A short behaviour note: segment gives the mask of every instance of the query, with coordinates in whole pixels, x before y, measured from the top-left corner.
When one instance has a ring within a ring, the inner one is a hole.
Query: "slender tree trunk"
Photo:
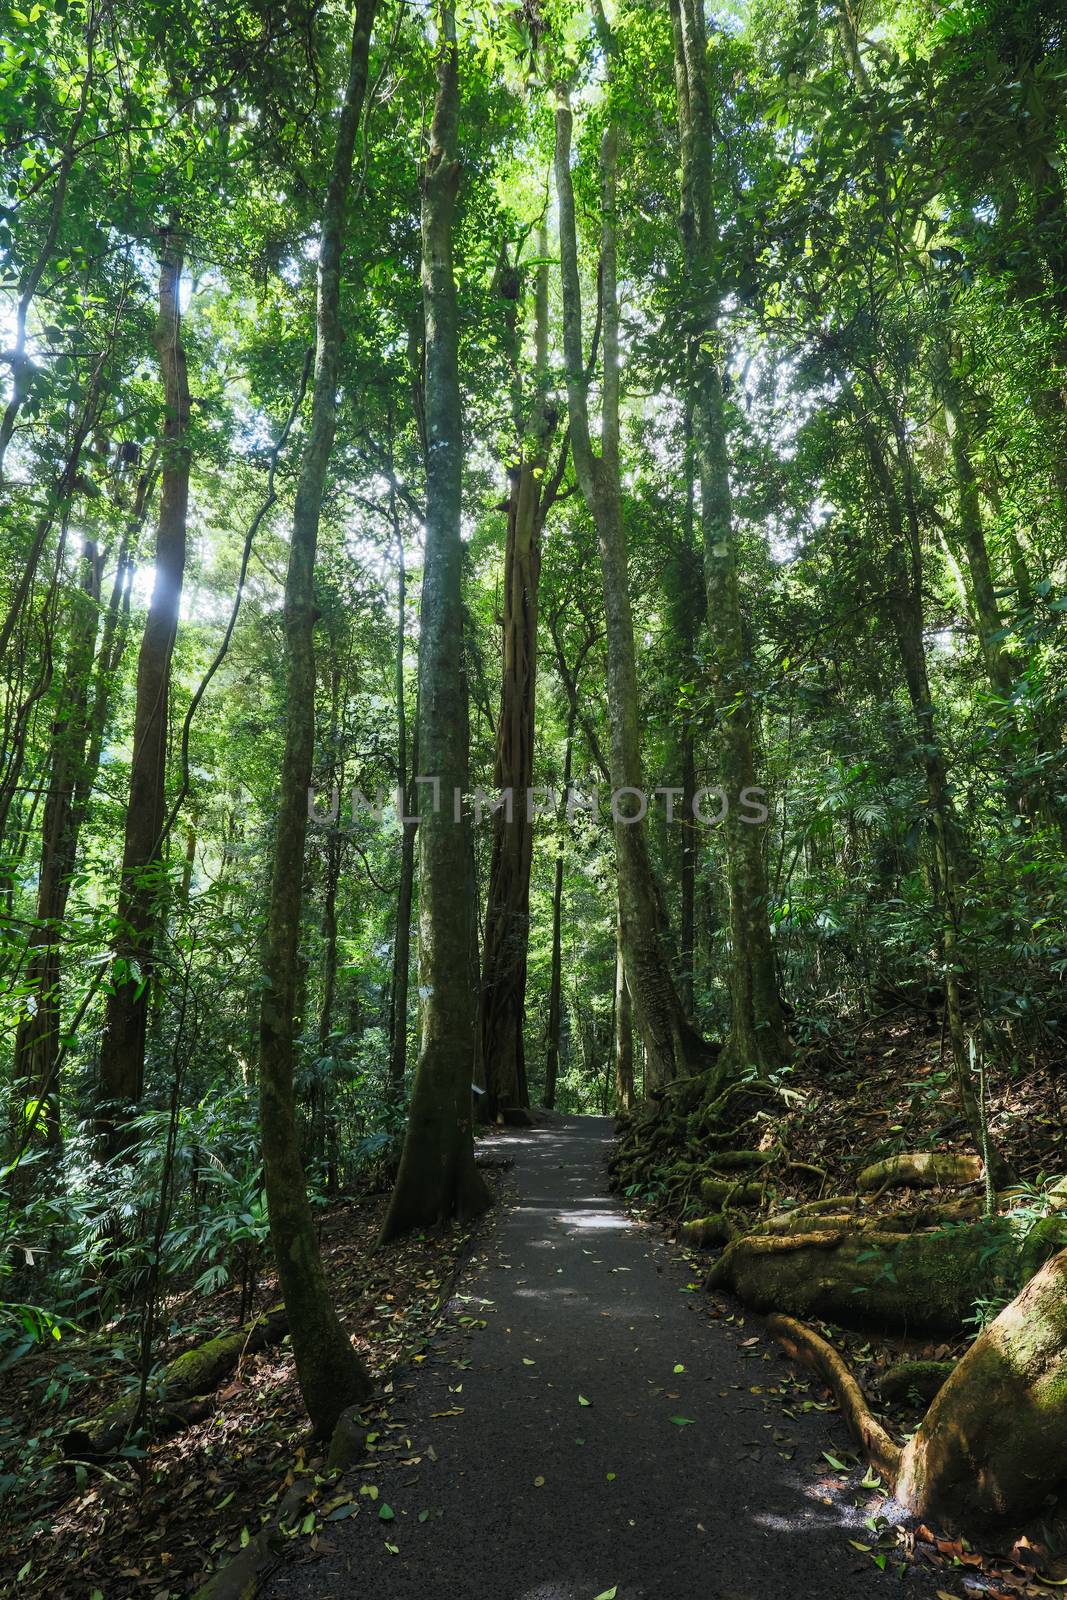
[[[111,1151],[123,1143],[122,1128],[142,1094],[151,963],[158,885],[153,881],[164,816],[166,751],[171,668],[184,576],[191,453],[189,439],[190,401],[186,358],[181,336],[180,287],[184,252],[177,233],[164,234],[160,260],[159,313],[155,336],[165,393],[165,418],[161,491],[155,553],[155,582],[139,654],[129,797],[126,820],[112,984],[107,1003],[100,1066],[98,1128]]]
[[[461,170],[457,156],[460,101],[454,9],[446,1],[441,10],[436,99],[422,194],[422,279],[425,316],[426,527],[420,639],[419,714],[420,761],[440,788],[436,807],[433,783],[421,785],[419,931],[420,988],[422,995],[420,1052],[401,1162],[382,1236],[388,1241],[412,1228],[479,1213],[488,1203],[488,1192],[474,1162],[471,1105],[475,1039],[475,995],[472,981],[470,929],[475,910],[469,890],[469,820],[464,806],[468,782],[468,718],[463,653],[461,502],[463,447],[458,361],[458,312],[452,253],[453,218]]]
[[[286,728],[273,869],[265,944],[266,979],[260,1021],[260,1104],[264,1174],[272,1238],[302,1396],[316,1434],[330,1433],[344,1408],[367,1399],[372,1385],[334,1311],[324,1275],[299,1152],[293,1090],[294,1021],[298,1003],[299,944],[308,799],[314,756],[315,620],[314,565],[324,490],[334,440],[341,348],[340,285],[346,211],[355,143],[367,86],[369,47],[377,0],[357,0],[346,88],[338,120],[333,163],[324,206],[318,268],[316,343],[311,413],[297,487],[285,595],[286,679]]]
[[[61,1143],[58,1085],[54,1081],[60,1030],[60,938],[76,849],[75,790],[86,753],[89,718],[89,683],[98,621],[102,560],[93,541],[84,542],[82,581],[75,599],[68,654],[48,765],[48,789],[44,809],[33,949],[28,968],[28,990],[31,1002],[16,1033],[14,1075],[20,1102],[44,1102],[37,1120],[48,1146],[57,1150]]]
[[[1001,700],[1010,700],[1015,674],[1010,656],[999,637],[1001,622],[994,579],[984,533],[979,486],[973,463],[969,425],[961,385],[951,370],[950,361],[946,360],[941,376],[942,398],[958,498],[958,534],[966,560],[975,620],[979,634],[979,643],[991,689]]]
[[[568,714],[563,779],[563,793],[560,804],[559,826],[554,867],[551,932],[551,961],[548,1018],[546,1033],[546,1060],[544,1104],[549,1110],[555,1107],[560,1057],[562,1002],[562,955],[561,944],[563,885],[566,842],[566,797],[571,782],[576,715],[576,705],[571,703]]]
[[[681,781],[683,786],[680,857],[680,995],[687,1014],[691,1019],[695,1013],[695,895],[698,852],[698,829],[691,809],[696,790],[694,740],[691,728],[687,727],[682,737],[682,760]]]
[[[710,643],[709,668],[717,712],[727,809],[724,825],[730,910],[731,1059],[739,1066],[775,1067],[788,1058],[789,1046],[780,1002],[768,914],[768,887],[762,828],[747,820],[741,797],[759,786],[756,765],[756,720],[750,682],[752,666],[745,643],[738,570],[737,538],[733,520],[724,403],[720,374],[719,305],[715,281],[718,239],[710,160],[714,142],[707,76],[705,28],[701,0],[674,0],[673,14],[682,172],[681,226],[688,274],[699,295],[699,325],[693,347],[691,398],[698,472]]]
[[[635,1104],[633,1035],[630,997],[625,972],[621,926],[621,922],[617,926],[614,1022],[615,1064],[615,1094],[617,1110],[626,1113],[632,1112]]]
[[[609,124],[601,148],[602,211],[601,284],[603,307],[603,386],[600,454],[594,453],[589,426],[574,200],[571,166],[572,115],[565,86],[557,87],[555,172],[559,205],[563,303],[563,327],[571,443],[579,485],[597,530],[603,581],[607,653],[607,692],[610,728],[610,782],[617,798],[615,835],[624,948],[635,1017],[655,1072],[666,1080],[711,1066],[711,1055],[686,1018],[665,952],[666,916],[650,858],[642,808],[644,789],[639,730],[639,703],[619,460],[619,339],[615,231],[617,129]]]
[[[138,541],[148,514],[159,471],[160,450],[157,446],[139,480],[132,508],[122,535],[111,592],[105,614],[96,658],[89,719],[87,752],[76,781],[74,811],[75,836],[86,818],[92,792],[99,770],[113,693],[128,640],[131,593]]]
[[[416,823],[404,820],[402,826],[400,875],[398,888],[391,989],[390,1034],[390,1080],[395,1089],[401,1089],[405,1078],[407,1057],[407,1017],[410,961],[410,940],[414,879]],[[398,557],[398,620],[395,671],[395,690],[398,725],[398,794],[404,819],[414,814],[415,785],[409,781],[408,768],[404,670],[406,614],[406,571],[402,532],[397,512],[395,490],[391,489],[391,504]]]
[[[496,811],[485,924],[480,1005],[480,1049],[486,1077],[488,1117],[515,1120],[529,1104],[524,1045],[525,997],[530,923],[529,900],[534,830],[526,799],[534,781],[535,709],[539,578],[543,524],[554,492],[546,493],[546,465],[557,414],[548,397],[548,289],[547,242],[542,224],[535,294],[535,397],[527,419],[522,416],[523,396],[515,392],[515,422],[521,433],[517,463],[510,467],[505,557],[501,700],[497,728],[494,782],[498,792],[511,796],[511,803]],[[502,283],[513,366],[518,373],[519,345],[513,292],[518,293],[517,272]]]

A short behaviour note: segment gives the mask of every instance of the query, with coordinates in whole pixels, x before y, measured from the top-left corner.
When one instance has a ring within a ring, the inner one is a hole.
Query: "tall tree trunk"
[[[324,206],[318,268],[315,362],[311,412],[297,486],[285,595],[286,680],[285,695],[286,730],[273,869],[265,943],[266,978],[260,1020],[260,1107],[265,1184],[272,1238],[302,1396],[316,1434],[331,1432],[342,1410],[368,1397],[372,1385],[335,1313],[324,1275],[300,1157],[293,1093],[294,1019],[298,1002],[299,945],[308,800],[314,756],[315,620],[314,564],[325,483],[334,440],[341,349],[340,284],[346,212],[355,143],[367,86],[369,47],[377,0],[357,0],[346,88],[338,120],[333,162]]]
[[[1015,674],[1013,663],[999,636],[1001,623],[995,584],[984,533],[978,479],[974,468],[968,416],[965,407],[962,385],[952,370],[950,357],[946,357],[940,376],[944,411],[958,498],[958,532],[966,562],[980,647],[991,689],[1001,700],[1010,700]]]
[[[691,399],[698,473],[710,644],[709,668],[716,709],[727,806],[724,828],[730,911],[731,1060],[738,1066],[775,1067],[788,1058],[789,1046],[780,1002],[768,914],[768,886],[762,829],[746,819],[741,796],[757,787],[755,710],[750,685],[752,666],[745,643],[738,570],[737,538],[733,520],[723,393],[720,375],[719,300],[716,285],[718,234],[710,159],[714,145],[702,0],[672,0],[676,77],[682,164],[681,227],[688,275],[696,296],[698,325],[693,337]]]
[[[523,425],[521,396],[516,396],[516,421],[522,429],[518,461],[510,467],[505,558],[501,700],[497,724],[494,781],[497,791],[511,797],[494,815],[494,829],[484,936],[480,1008],[481,1055],[486,1077],[487,1116],[515,1120],[529,1104],[524,1045],[525,998],[529,936],[529,900],[534,828],[526,798],[533,785],[537,654],[538,598],[542,531],[549,497],[545,497],[545,469],[557,415],[547,396],[547,263],[538,267],[535,300],[536,393],[530,414]],[[519,365],[513,298],[506,300],[514,364]],[[541,258],[547,253],[542,235]]]
[[[436,98],[422,192],[422,279],[425,320],[426,519],[419,664],[419,760],[439,786],[422,784],[420,825],[419,966],[422,1001],[420,1052],[401,1163],[382,1234],[386,1241],[413,1228],[478,1213],[488,1204],[488,1192],[474,1162],[471,1107],[475,1036],[475,1010],[470,933],[474,907],[469,890],[469,820],[464,806],[468,782],[468,716],[463,654],[461,503],[463,445],[458,363],[458,314],[452,251],[453,218],[461,170],[457,155],[460,99],[454,10],[446,0],[440,18]]]
[[[401,858],[397,902],[392,973],[390,1023],[390,1082],[398,1092],[405,1079],[407,1057],[407,1017],[410,961],[410,938],[413,895],[416,823],[402,820]],[[408,766],[404,671],[406,612],[406,570],[402,531],[397,510],[395,488],[391,481],[390,500],[398,558],[398,618],[395,669],[395,690],[398,731],[397,760],[398,764],[397,791],[402,818],[412,816],[416,787],[409,779]],[[412,760],[412,777],[417,763],[417,750]]]
[[[546,1060],[544,1094],[544,1106],[552,1110],[555,1105],[559,1070],[562,1009],[562,959],[561,942],[563,886],[566,838],[566,799],[572,775],[573,749],[576,721],[576,705],[571,704],[568,713],[563,781],[554,869],[552,908],[549,1004],[546,1032]]]
[[[56,1150],[61,1143],[58,1086],[54,1081],[60,1029],[60,936],[74,863],[76,843],[75,792],[85,758],[89,726],[89,682],[98,622],[102,562],[94,542],[85,540],[81,583],[75,598],[68,653],[48,764],[48,788],[44,808],[33,948],[28,967],[28,994],[31,1002],[17,1030],[13,1074],[21,1103],[44,1102],[37,1123],[48,1146]]]
[[[633,1036],[630,994],[626,980],[621,925],[621,920],[617,926],[614,1020],[615,1074],[616,1110],[627,1113],[633,1110],[635,1105]]]
[[[618,799],[615,835],[625,959],[636,1021],[653,1071],[665,1080],[710,1067],[711,1055],[686,1018],[663,946],[667,919],[652,868],[642,810],[644,786],[639,730],[639,703],[619,460],[619,331],[616,274],[615,214],[618,131],[612,124],[606,129],[601,146],[601,287],[603,306],[603,385],[600,453],[594,452],[590,433],[571,159],[572,117],[566,86],[557,86],[555,169],[559,208],[564,340],[570,435],[579,485],[597,530],[603,581],[607,653],[607,692],[610,728],[609,780]]]
[[[148,515],[159,472],[161,450],[157,447],[140,477],[132,506],[121,539],[111,592],[105,614],[96,658],[89,719],[87,752],[75,783],[74,828],[76,836],[86,816],[92,792],[99,770],[113,693],[128,641],[131,593],[139,537]]]
[[[155,581],[138,660],[133,746],[112,983],[107,1003],[100,1066],[98,1127],[109,1150],[123,1143],[123,1128],[142,1093],[151,964],[158,886],[153,880],[164,816],[166,751],[171,667],[184,577],[191,451],[189,437],[190,401],[186,358],[181,336],[180,289],[184,250],[176,231],[163,235],[160,263],[159,312],[155,336],[165,393],[165,417],[160,500],[155,553]]]

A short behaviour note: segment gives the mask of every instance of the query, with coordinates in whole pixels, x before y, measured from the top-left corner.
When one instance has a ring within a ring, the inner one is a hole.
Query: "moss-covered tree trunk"
[[[974,1536],[988,1533],[991,1524],[1018,1528],[1067,1487],[1067,1251],[1054,1255],[977,1339],[938,1392],[920,1426],[904,1450],[896,1486],[897,1499],[913,1513]]]
[[[165,393],[165,417],[160,501],[155,553],[155,580],[138,661],[130,785],[126,818],[112,984],[107,1003],[100,1061],[98,1129],[109,1151],[123,1143],[123,1129],[142,1094],[151,967],[158,886],[154,881],[164,817],[166,752],[171,669],[184,577],[191,454],[189,434],[190,398],[186,357],[182,341],[180,295],[184,251],[179,235],[173,230],[163,236],[160,262],[158,318],[155,335]]]
[[[469,872],[467,685],[463,664],[461,501],[463,446],[458,363],[458,315],[452,251],[453,216],[461,171],[457,155],[460,99],[454,11],[446,3],[441,12],[436,98],[422,196],[422,280],[425,317],[426,521],[419,664],[419,749],[424,775],[436,782],[421,784],[419,838],[420,870],[419,903],[420,1051],[401,1163],[382,1234],[386,1241],[413,1228],[478,1213],[489,1199],[473,1157],[471,1091],[475,1046],[476,967],[472,970],[470,929],[474,911]]]
[[[368,1397],[370,1381],[336,1316],[323,1272],[300,1156],[293,1095],[293,1041],[298,999],[303,866],[314,749],[315,619],[314,564],[325,482],[334,439],[341,344],[340,283],[346,207],[356,137],[366,90],[370,38],[377,0],[357,0],[349,66],[323,214],[318,273],[315,363],[311,413],[300,468],[285,589],[285,742],[265,948],[266,979],[260,1018],[260,1103],[264,1173],[272,1240],[303,1400],[316,1433],[329,1433],[343,1409]]]
[[[723,826],[730,908],[731,1061],[739,1066],[774,1067],[787,1059],[789,1052],[770,931],[764,834],[745,798],[759,788],[751,654],[746,645],[738,571],[737,536],[733,518],[723,392],[720,374],[719,299],[716,283],[719,245],[711,163],[714,133],[709,96],[704,15],[700,0],[672,0],[678,115],[682,161],[681,229],[689,278],[696,301],[697,324],[691,344],[690,387],[695,455],[700,484],[700,507],[710,648],[708,663],[718,719],[718,744],[727,809]]]

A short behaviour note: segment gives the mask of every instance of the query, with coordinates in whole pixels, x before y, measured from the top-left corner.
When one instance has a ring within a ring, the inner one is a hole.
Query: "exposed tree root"
[[[719,1211],[702,1218],[689,1220],[680,1224],[679,1235],[684,1242],[699,1247],[707,1247],[727,1244],[737,1237],[739,1229],[726,1215]]]
[[[896,1328],[909,1332],[959,1333],[977,1300],[998,1283],[1010,1291],[1016,1288],[1058,1245],[1054,1232],[1021,1241],[998,1220],[931,1232],[904,1233],[833,1225],[833,1218],[799,1219],[802,1233],[780,1235],[748,1234],[731,1242],[709,1272],[708,1287],[730,1289],[755,1310],[831,1320],[842,1324]],[[820,1232],[819,1222],[832,1224]]]
[[[980,1158],[974,1155],[920,1152],[893,1156],[868,1166],[857,1176],[856,1185],[858,1192],[882,1191],[894,1187],[961,1187],[982,1180],[983,1168]]]
[[[904,1360],[895,1364],[882,1375],[878,1384],[878,1390],[881,1400],[889,1404],[902,1400],[913,1394],[927,1404],[931,1402],[957,1365],[955,1361],[923,1360]]]
[[[768,1318],[768,1329],[792,1357],[800,1360],[817,1372],[833,1393],[852,1436],[870,1464],[893,1481],[899,1466],[902,1449],[892,1438],[884,1426],[874,1415],[862,1389],[843,1358],[826,1340],[805,1324],[788,1316],[777,1314]]]
[[[741,1179],[703,1178],[700,1183],[700,1195],[703,1202],[712,1206],[723,1208],[729,1204],[740,1206],[760,1204],[764,1192],[762,1184]]]
[[[729,1149],[714,1152],[708,1164],[715,1170],[726,1172],[749,1168],[758,1168],[766,1165],[775,1160],[781,1153],[778,1149]]]
[[[936,1393],[918,1430],[904,1447],[897,1445],[873,1411],[845,1360],[821,1336],[794,1318],[777,1314],[768,1317],[768,1328],[790,1353],[814,1368],[833,1391],[853,1436],[868,1461],[886,1476],[899,1501],[911,1512],[978,1539],[994,1528],[1019,1528],[1067,1491],[1067,1253],[1065,1249],[1050,1259],[981,1335],[958,1364],[906,1361],[885,1375],[881,1387],[883,1399],[913,1388],[936,1387]]]
[[[202,1398],[211,1394],[246,1354],[252,1354],[281,1341],[289,1327],[284,1307],[278,1305],[232,1332],[218,1335],[176,1358],[164,1370],[156,1419],[157,1432],[174,1432],[203,1416]],[[138,1394],[120,1396],[96,1416],[68,1433],[63,1444],[67,1455],[77,1459],[102,1460],[120,1449],[137,1419]]]
[[[314,1481],[309,1475],[293,1484],[282,1499],[277,1516],[254,1536],[244,1548],[223,1564],[195,1593],[192,1600],[253,1600],[268,1575],[280,1562],[287,1534],[296,1522],[314,1485]]]

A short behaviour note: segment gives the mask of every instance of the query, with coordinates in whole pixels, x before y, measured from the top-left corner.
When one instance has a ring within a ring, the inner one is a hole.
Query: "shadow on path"
[[[274,1575],[270,1600],[444,1600],[592,1600],[615,1588],[617,1600],[856,1600],[874,1596],[934,1594],[933,1574],[909,1568],[902,1581],[850,1547],[863,1517],[822,1483],[821,1452],[845,1447],[842,1425],[816,1412],[782,1412],[788,1369],[769,1340],[742,1348],[762,1327],[750,1318],[743,1329],[708,1320],[682,1266],[671,1261],[655,1230],[633,1223],[607,1190],[603,1161],[612,1134],[609,1118],[573,1118],[556,1127],[496,1136],[481,1147],[514,1157],[514,1197],[503,1204],[450,1306],[449,1321],[423,1368],[399,1378],[396,1410],[420,1463],[351,1475],[360,1514],[327,1528],[328,1554]],[[381,1486],[377,1504],[357,1494],[361,1481]],[[396,1520],[379,1521],[381,1504],[391,1505]],[[486,1320],[484,1329],[458,1322],[461,1317]]]

